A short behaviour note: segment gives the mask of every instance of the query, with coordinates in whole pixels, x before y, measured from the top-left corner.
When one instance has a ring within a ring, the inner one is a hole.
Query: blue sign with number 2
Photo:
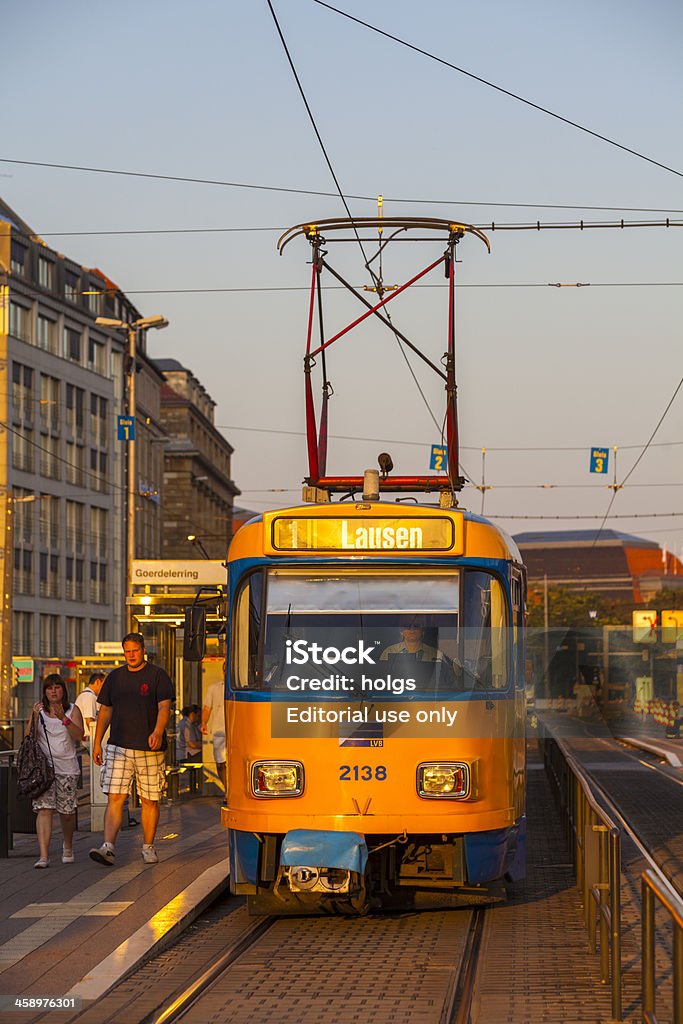
[[[442,445],[431,445],[430,465],[429,468],[438,472],[447,472],[447,447]]]

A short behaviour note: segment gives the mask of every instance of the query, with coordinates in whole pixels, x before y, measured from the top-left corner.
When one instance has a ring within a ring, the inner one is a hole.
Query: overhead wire
[[[108,175],[223,187],[331,198],[338,198],[338,193],[328,191],[266,185],[249,182],[240,182],[124,169],[60,163],[52,161],[32,160],[4,157],[0,157],[0,163]],[[516,209],[549,209],[588,210],[600,212],[683,213],[683,209],[673,208],[649,208],[626,206],[604,206],[593,204],[568,204],[509,202],[454,199],[395,197],[384,195],[384,201],[407,205],[451,205],[493,207]],[[376,202],[376,196],[346,193],[346,198],[366,202]]]
[[[313,0],[314,3],[430,59],[517,101],[610,145],[682,178],[683,172],[669,166],[634,149],[617,142],[610,138],[507,89],[492,82],[405,40],[346,12],[322,0]]]
[[[591,447],[588,445],[560,446],[527,446],[513,447],[507,446],[499,447],[486,445],[486,452],[522,453],[527,452],[585,452]],[[385,444],[398,444],[419,447],[429,447],[428,442],[391,438],[363,437],[352,435],[342,435],[330,434],[330,438],[359,442],[371,442]],[[230,424],[231,425],[217,425],[217,429],[226,430],[237,430],[298,436],[305,436],[305,432],[301,431],[273,428],[247,426]],[[649,447],[666,447],[683,445],[683,440],[679,441],[651,442]],[[643,448],[641,444],[617,445],[618,451]],[[470,446],[462,445],[463,450],[475,452],[481,452],[482,446]]]
[[[252,287],[219,287],[185,288],[122,289],[126,295],[157,294],[234,294],[260,292],[258,293],[299,292],[308,292],[309,288],[305,286],[254,286]],[[556,283],[545,282],[541,283],[460,283],[458,289],[469,288],[538,288],[559,287]],[[634,282],[604,283],[590,283],[591,288],[614,287],[682,287],[683,282]],[[425,285],[415,284],[414,288],[443,288],[448,286],[440,285]],[[328,285],[322,286],[323,290],[345,290],[343,286]],[[107,289],[103,288],[99,291],[88,289],[86,293],[82,292],[79,294],[105,294]],[[588,287],[587,283],[580,287]],[[561,287],[577,287],[567,285]]]
[[[272,233],[280,233],[285,229],[281,226],[245,226],[241,227],[210,227],[127,229],[79,230],[55,231],[36,231],[35,235],[43,239],[53,237],[91,237],[163,235],[177,234]],[[616,228],[623,229],[642,227],[683,227],[683,221],[667,218],[663,221],[631,221],[622,218],[618,221],[561,221],[544,224],[539,221],[533,222],[490,222],[472,225],[483,231],[556,230],[577,228],[581,230]],[[408,239],[396,238],[392,241],[404,241]]]
[[[25,434],[11,426],[6,422],[0,420],[0,428],[1,428],[16,436],[21,438],[25,443],[48,456],[55,461],[65,465],[76,472],[83,473],[85,477],[94,479],[99,482],[101,479],[101,474],[84,468],[77,467],[71,462],[63,457],[56,454],[49,449],[34,441]],[[107,487],[125,493],[126,488],[107,480]]]
[[[330,173],[351,224],[352,229],[362,254],[365,266],[381,299],[383,289],[382,282],[373,269],[366,253],[357,228],[355,224],[346,198],[335,172],[298,74],[271,1],[266,0],[298,89]],[[419,382],[398,335],[394,329],[394,336],[419,393],[428,410],[430,416],[439,431],[439,425]],[[385,310],[387,318],[391,324],[391,317],[389,311]],[[467,475],[463,467],[463,473]]]
[[[624,486],[648,450],[655,436],[666,416],[683,384],[683,377],[682,377],[672,395],[642,451],[629,471],[619,484],[615,483],[613,486],[613,493],[604,517],[591,546],[591,550],[594,549],[601,534],[615,500],[618,493]]]

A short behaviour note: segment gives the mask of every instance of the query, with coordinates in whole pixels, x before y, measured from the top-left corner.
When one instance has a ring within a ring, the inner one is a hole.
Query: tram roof
[[[229,561],[237,557],[243,557],[242,553],[235,553],[244,543],[248,543],[244,534],[247,529],[263,523],[264,515],[275,513],[284,516],[293,515],[314,517],[323,508],[329,515],[331,508],[338,510],[342,516],[346,507],[343,503],[333,503],[315,504],[311,503],[256,513],[238,528],[233,538],[228,557]],[[462,508],[456,508],[447,511],[460,513],[466,523],[484,528],[484,536],[488,536],[490,544],[494,536],[497,541],[491,546],[497,546],[497,554],[491,553],[491,557],[503,557],[521,563],[523,559],[518,548],[517,540],[510,535],[501,527],[482,516]],[[413,509],[418,508],[427,510],[436,516],[442,511],[438,505],[417,503],[408,506]],[[401,508],[400,504],[386,502],[382,503],[387,511],[387,516],[397,514]],[[463,554],[470,555],[467,543]]]

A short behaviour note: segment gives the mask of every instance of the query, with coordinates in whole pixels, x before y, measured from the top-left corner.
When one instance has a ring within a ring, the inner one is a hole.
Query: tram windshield
[[[304,699],[365,696],[371,691],[374,698],[506,688],[508,680],[506,643],[508,619],[504,589],[496,576],[477,570],[387,572],[350,570],[332,571],[274,568],[250,574],[237,596],[232,681],[237,688],[266,690]],[[381,680],[392,680],[382,688]],[[369,691],[367,679],[374,681]]]

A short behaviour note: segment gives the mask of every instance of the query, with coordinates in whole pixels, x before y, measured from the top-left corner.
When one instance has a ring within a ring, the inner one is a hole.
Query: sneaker
[[[39,869],[46,869],[49,865],[49,859],[41,857],[34,865],[34,868]]]
[[[89,852],[90,858],[106,866],[113,866],[115,859],[115,850],[104,844],[100,847],[91,849]]]
[[[154,846],[150,844],[151,845],[143,845],[142,850],[142,857],[145,864],[154,864],[158,863],[158,856]]]
[[[74,855],[73,850],[68,850],[63,847],[62,856],[62,863],[69,864],[74,863],[75,859]]]

